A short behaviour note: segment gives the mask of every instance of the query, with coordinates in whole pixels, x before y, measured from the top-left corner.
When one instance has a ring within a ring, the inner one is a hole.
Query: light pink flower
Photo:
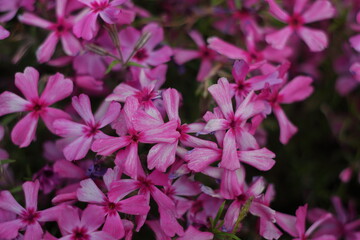
[[[86,239],[97,240],[114,240],[116,239],[104,231],[98,231],[99,227],[104,223],[104,216],[105,215],[101,214],[102,209],[97,206],[93,205],[88,205],[87,208],[80,213],[80,209],[70,206],[65,206],[62,211],[59,218],[58,223],[60,229],[63,237],[58,240],[82,240]]]
[[[77,0],[85,5],[89,8],[85,10],[86,12],[81,13],[81,19],[74,25],[73,32],[78,38],[82,38],[86,40],[90,40],[94,38],[97,33],[99,29],[99,25],[97,22],[97,18],[99,17],[105,22],[109,24],[128,24],[132,22],[135,17],[135,12],[117,7],[123,4],[128,0],[115,0],[111,1],[107,0]]]
[[[335,14],[335,9],[329,0],[317,0],[306,9],[308,0],[297,0],[295,1],[292,15],[290,15],[282,9],[280,7],[274,0],[267,0],[270,7],[270,13],[279,20],[287,24],[287,26],[273,33],[268,34],[265,39],[270,44],[275,48],[280,49],[284,48],[288,40],[293,33],[297,33],[305,42],[312,52],[318,52],[324,50],[328,45],[328,39],[324,31],[318,30],[303,26],[306,24],[332,18]]]
[[[13,142],[21,147],[27,147],[35,137],[35,133],[37,125],[38,119],[42,118],[50,132],[56,132],[52,125],[54,120],[63,118],[67,119],[71,117],[69,115],[61,110],[49,107],[50,105],[69,96],[73,90],[73,84],[71,80],[65,79],[63,75],[59,73],[49,77],[48,81],[45,88],[40,97],[38,95],[38,86],[39,74],[37,70],[31,67],[27,67],[23,73],[17,73],[15,76],[15,84],[25,96],[26,100],[8,91],[3,92],[0,96],[0,116],[11,113],[18,112],[30,112],[16,124],[12,131],[11,136]]]
[[[55,133],[60,136],[72,139],[72,140],[63,150],[65,158],[70,161],[81,159],[86,156],[95,138],[104,137],[104,134],[99,130],[114,121],[119,115],[121,107],[119,103],[113,102],[106,104],[109,106],[103,106],[103,109],[100,108],[98,112],[94,116],[91,109],[91,105],[89,97],[82,93],[79,97],[74,96],[72,100],[72,105],[76,111],[84,121],[84,123],[79,123],[64,119],[59,119],[54,122]]]
[[[18,204],[9,191],[4,191],[0,192],[0,209],[2,209],[14,213],[19,217],[16,219],[0,223],[0,239],[11,240],[18,236],[19,232],[23,229],[27,229],[25,231],[24,240],[41,239],[43,232],[40,222],[56,221],[62,209],[61,207],[57,207],[46,209],[47,210],[38,211],[37,207],[38,203],[38,197],[39,183],[38,181],[32,182],[28,181],[23,184],[23,189],[25,196],[26,208],[24,208]]]
[[[57,44],[60,39],[61,41],[64,52],[68,55],[73,56],[78,54],[81,49],[81,45],[78,39],[73,35],[71,31],[74,23],[74,19],[66,15],[66,9],[68,0],[56,0],[56,16],[57,22],[55,23],[50,22],[35,15],[27,12],[20,16],[19,15],[19,20],[24,23],[42,28],[51,31],[51,32],[43,43],[41,44],[36,53],[37,58],[40,63],[43,63],[49,61],[53,54],[55,50]]]

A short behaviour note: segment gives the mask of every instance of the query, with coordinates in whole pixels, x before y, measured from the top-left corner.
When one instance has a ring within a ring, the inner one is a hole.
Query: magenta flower
[[[360,238],[360,220],[357,218],[356,207],[353,201],[349,202],[348,208],[344,208],[340,198],[336,196],[331,198],[333,206],[335,210],[336,215],[331,217],[327,219],[320,225],[318,230],[312,235],[315,237],[325,235],[332,235],[338,239],[342,239],[351,240]],[[316,208],[309,211],[309,220],[312,222],[316,222],[324,216],[330,213],[324,210]]]
[[[232,73],[236,84],[230,84],[234,89],[235,93],[235,97],[238,104],[252,91],[262,90],[266,87],[282,83],[283,80],[279,77],[278,71],[268,74],[255,76],[246,80],[246,77],[250,71],[250,66],[243,60],[236,60],[233,66]]]
[[[142,195],[137,195],[123,200],[110,198],[103,193],[97,186],[92,179],[87,179],[80,182],[80,187],[77,191],[77,196],[80,201],[87,202],[94,204],[99,207],[101,215],[105,217],[105,222],[103,230],[108,233],[112,236],[117,239],[124,237],[125,233],[124,227],[122,221],[118,212],[133,215],[147,215],[150,208],[147,199]],[[117,170],[109,169],[104,176],[104,182],[107,190],[110,190],[110,186],[113,181],[117,180]]]
[[[155,48],[164,40],[164,33],[163,28],[158,25],[154,23],[151,23],[145,26],[144,26],[141,32],[136,29],[132,27],[126,28],[119,33],[119,37],[121,40],[121,48],[124,59],[128,59],[133,62],[146,66],[157,66],[164,63],[168,62],[173,54],[172,49],[168,46],[164,46],[159,48]],[[146,35],[150,35],[149,38],[141,48],[136,50],[137,45],[139,40]],[[134,49],[137,52],[133,53]]]
[[[205,115],[207,123],[203,131],[207,133],[219,131],[226,131],[222,141],[223,150],[221,166],[230,170],[237,170],[240,166],[237,155],[237,149],[239,148],[242,150],[258,149],[258,145],[255,138],[250,133],[245,125],[247,120],[256,115],[263,112],[266,107],[265,102],[261,101],[255,101],[253,98],[255,93],[251,92],[247,96],[237,108],[237,109],[234,113],[232,102],[232,89],[226,78],[219,78],[218,83],[209,87],[209,91],[215,100],[222,112],[210,117],[208,113]]]
[[[194,240],[192,239],[201,240],[212,240],[214,236],[213,233],[207,232],[202,232],[195,228],[196,227],[190,226],[189,226],[187,230],[185,232],[183,236],[178,238],[178,240]]]
[[[196,148],[190,151],[185,157],[188,162],[188,167],[192,170],[196,172],[201,172],[208,166],[214,162],[221,159],[219,166],[226,169],[231,170],[235,170],[240,168],[240,162],[242,162],[252,166],[262,171],[267,171],[271,169],[275,163],[273,159],[275,156],[275,154],[265,148],[253,150],[243,151],[235,151],[236,154],[234,159],[228,159],[223,155],[229,156],[229,153],[224,152],[227,147],[225,146],[223,150],[219,149],[203,148]],[[236,148],[236,146],[229,146],[232,147]]]
[[[255,40],[252,38],[246,38],[246,50],[240,48],[217,37],[212,37],[207,40],[209,44],[208,47],[222,55],[226,56],[228,58],[236,60],[243,60],[249,64],[250,70],[267,67],[270,65],[265,63],[268,61],[282,63],[292,54],[292,50],[286,47],[280,50],[274,48],[270,46],[268,46],[262,49],[258,49]]]
[[[106,101],[114,101],[125,102],[127,97],[132,96],[136,98],[140,102],[140,107],[144,109],[148,113],[152,115],[156,115],[157,118],[161,119],[161,115],[158,111],[154,103],[155,100],[160,98],[161,91],[159,89],[161,83],[160,78],[165,78],[167,67],[166,65],[160,65],[152,69],[142,69],[138,71],[134,69],[132,70],[132,74],[135,79],[126,83],[121,83],[114,89],[113,93],[109,95],[106,99]]]
[[[24,7],[25,9],[29,11],[33,11],[34,10],[34,6],[35,0],[14,0],[10,1],[6,0],[0,0],[0,12],[6,12],[0,16],[0,22],[6,22],[12,19],[16,14],[20,8]]]
[[[92,150],[98,154],[107,156],[120,149],[125,147],[125,149],[119,151],[115,161],[117,165],[124,167],[125,173],[133,178],[137,176],[141,167],[138,151],[138,147],[139,143],[144,143],[157,144],[149,150],[160,153],[161,149],[158,149],[158,144],[163,143],[174,143],[179,136],[179,134],[176,130],[177,122],[174,120],[165,123],[149,115],[143,111],[138,111],[139,103],[135,97],[129,96],[126,100],[124,108],[120,117],[122,123],[117,130],[117,132],[121,137],[108,137],[95,140],[94,144],[92,146]],[[152,149],[156,147],[156,151]],[[150,164],[149,159],[147,164]]]
[[[208,48],[204,40],[200,34],[200,33],[195,30],[194,30],[189,33],[190,38],[191,37],[198,47],[198,50],[187,50],[179,48],[175,49],[174,50],[174,59],[176,63],[181,65],[191,60],[198,58],[202,59],[201,60],[200,68],[197,75],[196,79],[199,81],[203,81],[210,71],[214,61],[217,55],[216,52]]]
[[[65,158],[70,161],[81,159],[86,156],[95,138],[104,137],[104,134],[99,130],[114,121],[119,115],[121,107],[119,103],[112,102],[108,105],[106,110],[101,110],[94,116],[91,109],[90,98],[86,95],[82,93],[79,97],[75,96],[72,99],[72,105],[76,111],[84,121],[84,123],[79,123],[64,119],[59,119],[54,122],[55,134],[68,138],[72,140],[63,150]]]
[[[155,146],[150,150],[147,158],[148,160],[148,168],[151,169],[155,168],[160,171],[165,172],[167,168],[175,162],[175,156],[178,149],[179,142],[180,143],[185,146],[190,147],[204,147],[215,148],[217,147],[215,143],[210,141],[204,140],[190,135],[190,133],[196,133],[202,130],[205,125],[200,123],[184,124],[181,125],[181,120],[178,113],[180,100],[180,96],[178,92],[174,89],[170,89],[165,90],[162,94],[164,107],[170,121],[174,121],[177,122],[177,126],[176,130],[179,134],[177,140],[171,143],[160,143]],[[148,116],[148,121],[151,121],[150,116],[144,114],[141,118],[145,118]],[[159,125],[163,123],[162,121],[159,121]],[[142,119],[142,122],[146,122],[146,120]]]
[[[12,131],[11,136],[13,143],[22,147],[27,147],[35,137],[35,133],[39,117],[44,121],[46,126],[52,132],[56,132],[52,125],[54,120],[64,118],[70,118],[69,115],[61,110],[49,107],[52,104],[69,96],[73,90],[73,82],[69,79],[65,79],[63,75],[59,73],[49,77],[48,81],[45,88],[40,97],[38,95],[38,86],[39,74],[37,70],[31,67],[27,67],[23,73],[16,73],[15,78],[15,84],[25,96],[26,100],[10,92],[5,91],[0,96],[0,116],[11,113],[18,112],[30,112],[16,124]]]
[[[82,211],[81,216],[80,215],[80,210],[71,206],[66,206],[61,213],[58,222],[59,227],[62,233],[63,237],[58,240],[116,240],[114,238],[104,231],[98,231],[99,227],[104,223],[104,217],[102,213],[102,209],[97,206],[93,205],[88,205],[86,209]]]
[[[276,222],[281,228],[292,236],[296,240],[334,240],[338,239],[334,236],[326,234],[316,237],[311,237],[314,231],[320,226],[328,219],[331,217],[331,214],[326,214],[319,219],[315,222],[306,230],[305,229],[306,220],[307,212],[307,203],[306,205],[299,207],[296,212],[296,217],[284,213],[276,212]]]
[[[294,6],[292,15],[290,15],[283,10],[274,0],[266,0],[269,4],[271,14],[279,20],[289,25],[280,30],[266,36],[266,41],[275,48],[280,49],[284,48],[288,40],[293,33],[297,33],[301,38],[313,52],[318,52],[324,50],[328,45],[328,39],[324,31],[312,29],[303,25],[331,18],[335,15],[335,10],[330,1],[324,0],[316,0],[308,9],[304,11],[308,1],[306,0],[296,0]]]
[[[43,231],[40,222],[56,221],[58,216],[61,211],[62,207],[55,207],[40,211],[37,210],[38,201],[39,181],[32,182],[28,181],[23,184],[23,189],[25,196],[26,208],[24,208],[18,204],[9,191],[4,191],[0,192],[0,209],[11,212],[17,215],[16,219],[0,223],[0,239],[11,240],[17,237],[20,230],[26,229],[25,231],[24,240],[42,239]]]
[[[354,36],[349,39],[351,45],[356,51],[360,52],[360,34],[358,34]],[[359,11],[356,17],[357,24],[360,26],[360,13]]]
[[[85,13],[81,13],[81,19],[74,25],[73,32],[78,38],[82,38],[86,40],[90,40],[94,38],[97,33],[99,29],[99,25],[97,22],[98,15],[105,22],[109,24],[128,24],[132,22],[135,17],[135,12],[127,10],[118,8],[118,7],[128,1],[126,0],[114,0],[110,2],[107,0],[77,0],[86,5],[88,8]]]
[[[81,45],[79,41],[72,33],[73,22],[73,18],[66,16],[66,9],[68,0],[56,0],[56,16],[57,22],[53,23],[39,17],[31,13],[24,13],[23,15],[19,16],[19,20],[24,23],[42,28],[51,31],[51,32],[43,43],[41,44],[36,53],[37,58],[40,63],[48,62],[54,53],[57,44],[60,39],[61,41],[64,52],[68,55],[73,56],[79,53],[81,49]]]
[[[232,202],[228,209],[224,219],[224,223],[223,230],[227,232],[232,231],[239,216],[241,208],[246,202],[249,198],[253,198],[253,199],[250,205],[249,211],[252,215],[257,216],[267,221],[275,222],[275,211],[262,202],[262,197],[263,197],[262,193],[265,188],[265,183],[264,178],[260,177],[255,179],[247,189]],[[262,221],[260,222],[264,224],[266,222]],[[264,225],[259,227],[265,227]]]
[[[301,76],[297,76],[292,80],[281,88],[277,87],[273,87],[271,93],[269,94],[267,99],[271,105],[274,113],[279,123],[280,127],[280,143],[287,144],[290,139],[297,131],[297,127],[292,124],[279,104],[287,104],[303,100],[310,96],[313,92],[313,88],[311,85],[313,79],[309,77]]]
[[[142,172],[138,178],[138,180],[128,179],[123,179],[116,181],[111,185],[111,189],[109,195],[109,199],[120,199],[134,191],[139,189],[139,195],[142,194],[150,201],[150,196],[152,197],[158,206],[158,210],[160,215],[160,225],[166,236],[173,237],[176,233],[180,236],[184,234],[183,229],[176,219],[177,216],[176,209],[174,202],[166,195],[155,186],[156,185],[164,186],[168,184],[169,179],[167,175],[158,171],[154,170],[151,174],[147,176]],[[138,219],[137,230],[143,225],[146,219],[146,216],[142,216]]]

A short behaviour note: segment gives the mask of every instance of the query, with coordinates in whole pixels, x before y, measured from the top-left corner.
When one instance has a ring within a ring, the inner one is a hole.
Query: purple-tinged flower
[[[11,240],[18,236],[20,230],[26,229],[25,231],[24,240],[41,239],[43,232],[40,222],[57,221],[59,214],[62,210],[62,207],[55,207],[44,210],[38,211],[37,207],[38,203],[38,197],[39,183],[38,181],[32,182],[28,181],[23,184],[23,189],[25,196],[26,208],[24,208],[18,204],[9,191],[0,191],[0,209],[2,209],[14,213],[18,216],[16,219],[0,223],[0,239]]]
[[[54,120],[59,119],[67,119],[71,118],[68,114],[61,110],[50,107],[48,107],[54,103],[67,97],[73,92],[73,82],[69,79],[65,79],[63,75],[59,73],[49,77],[48,81],[45,88],[40,97],[38,93],[38,86],[39,74],[37,70],[31,67],[27,67],[23,73],[16,73],[15,78],[15,84],[25,96],[26,100],[13,93],[6,91],[0,95],[0,116],[16,112],[30,112],[16,124],[11,133],[11,138],[14,144],[18,145],[21,147],[27,147],[35,137],[35,133],[39,117],[43,120],[48,129],[52,132],[56,132],[52,125]]]
[[[81,13],[81,19],[76,22],[73,29],[74,34],[79,38],[81,37],[86,40],[90,40],[94,38],[97,33],[99,29],[99,25],[97,22],[97,18],[99,17],[105,22],[109,24],[128,24],[132,22],[135,17],[135,12],[124,9],[117,7],[123,4],[128,0],[115,0],[111,1],[107,0],[77,0],[84,4],[88,7],[85,12]]]
[[[292,15],[290,15],[283,10],[274,0],[267,0],[270,7],[270,13],[279,20],[289,25],[273,33],[268,34],[264,39],[275,48],[280,49],[284,48],[288,40],[293,33],[297,33],[305,42],[312,52],[318,52],[324,50],[328,45],[328,39],[324,31],[312,29],[303,25],[331,18],[335,15],[335,9],[329,0],[317,0],[304,11],[308,1],[306,0],[297,0],[295,1]]]
[[[24,23],[42,28],[51,31],[51,32],[43,43],[41,44],[36,53],[37,58],[40,63],[48,62],[54,53],[57,44],[60,39],[61,41],[64,52],[68,55],[73,56],[79,53],[81,49],[81,45],[79,41],[72,33],[72,28],[74,23],[74,19],[66,15],[66,9],[68,0],[56,0],[56,16],[57,22],[55,23],[50,22],[35,15],[27,12],[19,16],[19,20]]]
[[[190,38],[191,37],[198,47],[198,50],[189,50],[178,48],[174,49],[174,59],[176,63],[181,65],[189,61],[198,58],[202,59],[201,60],[201,62],[199,70],[196,79],[199,81],[203,81],[210,71],[213,63],[216,58],[217,54],[216,52],[211,49],[208,48],[204,40],[200,34],[200,33],[195,30],[194,30],[190,32],[189,33]]]
[[[99,130],[114,121],[119,115],[121,107],[119,103],[112,102],[103,106],[99,110],[94,116],[91,109],[91,105],[89,97],[83,93],[79,97],[75,96],[72,99],[72,105],[81,118],[83,119],[84,123],[79,123],[64,119],[59,119],[54,122],[55,133],[60,136],[72,139],[72,140],[63,150],[65,158],[70,161],[82,159],[87,153],[89,151],[94,139],[106,136]]]
[[[4,28],[4,27],[0,25],[0,40],[2,40],[6,38],[10,35],[10,32]]]

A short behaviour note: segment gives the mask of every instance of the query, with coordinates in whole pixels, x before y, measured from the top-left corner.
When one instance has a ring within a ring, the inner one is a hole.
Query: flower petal
[[[28,114],[17,123],[14,127],[11,133],[11,138],[14,144],[15,144],[22,148],[30,145],[31,141],[35,138],[35,134],[38,121],[38,115],[31,112],[31,113]]]
[[[15,84],[17,88],[21,91],[27,100],[37,100],[38,98],[38,85],[39,73],[36,69],[31,67],[27,67],[26,69],[25,67],[24,73],[20,73],[20,72],[15,74]]]
[[[53,55],[55,51],[55,48],[59,40],[59,38],[56,32],[51,32],[45,40],[39,47],[36,52],[36,55],[39,62],[42,63],[49,61],[50,59]]]

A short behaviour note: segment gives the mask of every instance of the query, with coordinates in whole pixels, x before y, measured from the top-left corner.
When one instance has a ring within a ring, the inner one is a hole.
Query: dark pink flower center
[[[87,233],[87,229],[82,227],[80,228],[78,227],[73,230],[73,234],[71,239],[74,240],[89,240],[90,238],[88,234]]]
[[[32,111],[36,113],[39,113],[44,110],[45,107],[46,109],[47,105],[43,103],[42,103],[39,101],[33,101],[32,105],[28,108],[28,111]]]
[[[214,51],[210,49],[205,46],[206,47],[202,47],[200,50],[200,54],[202,58],[211,59],[213,59],[215,57],[215,53]]]
[[[91,7],[94,12],[98,12],[102,11],[108,7],[110,5],[106,2],[102,2],[100,3],[96,2],[92,2],[91,5]]]
[[[34,224],[40,216],[40,214],[33,209],[31,208],[28,209],[21,214],[21,217],[22,221],[29,225],[32,224]]]
[[[96,125],[92,125],[88,126],[88,127],[85,131],[85,132],[87,136],[87,137],[91,137],[96,135],[99,131],[99,124],[94,124]]]
[[[237,11],[234,13],[234,17],[240,20],[242,20],[246,19],[250,17],[250,13],[248,9],[244,8],[242,9],[241,9]]]
[[[142,61],[148,58],[149,56],[146,49],[142,48],[138,50],[135,54],[133,58],[139,61]]]
[[[290,17],[288,21],[288,22],[291,27],[296,29],[300,27],[304,24],[304,20],[303,20],[302,16],[298,15],[294,15]]]
[[[154,185],[151,180],[149,180],[143,177],[141,177],[138,179],[139,183],[139,188],[150,190],[152,185]]]

